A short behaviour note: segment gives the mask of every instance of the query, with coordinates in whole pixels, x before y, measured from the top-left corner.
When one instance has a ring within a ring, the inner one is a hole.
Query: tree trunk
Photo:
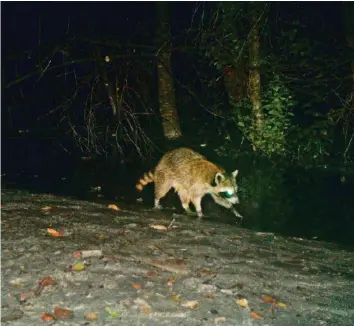
[[[159,102],[160,112],[162,120],[162,124],[165,138],[169,140],[177,139],[181,137],[181,130],[178,115],[176,108],[175,93],[172,76],[171,63],[171,38],[168,20],[168,3],[164,2],[157,2],[158,18],[157,41],[158,49],[157,66],[159,97]]]
[[[260,16],[261,18],[260,10],[258,10],[259,4],[252,2],[250,4],[250,10],[251,30],[249,36],[248,44],[249,54],[249,65],[250,69],[249,76],[249,95],[252,103],[253,123],[253,140],[254,150],[256,150],[255,146],[260,139],[262,131],[263,121],[264,118],[261,103],[261,86],[260,63],[260,44],[259,40],[260,36]]]

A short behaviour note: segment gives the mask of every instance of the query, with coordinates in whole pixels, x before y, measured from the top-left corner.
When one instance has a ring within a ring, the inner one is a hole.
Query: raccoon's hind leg
[[[164,181],[160,182],[160,180],[155,180],[155,195],[154,208],[157,209],[161,209],[162,207],[159,203],[162,197],[163,198],[165,196],[170,189],[171,188],[169,183]]]
[[[190,199],[187,191],[183,189],[179,189],[178,192],[179,197],[181,201],[182,206],[186,212],[187,215],[191,216],[195,216],[197,215],[195,212],[191,211],[190,206],[189,208]]]

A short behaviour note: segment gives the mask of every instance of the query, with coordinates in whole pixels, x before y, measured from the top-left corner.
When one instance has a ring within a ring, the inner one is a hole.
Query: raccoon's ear
[[[219,185],[225,178],[225,177],[222,173],[218,172],[219,173],[216,173],[214,180],[216,185]]]
[[[236,176],[237,176],[239,171],[237,170],[236,170],[232,172],[233,177],[236,178]]]

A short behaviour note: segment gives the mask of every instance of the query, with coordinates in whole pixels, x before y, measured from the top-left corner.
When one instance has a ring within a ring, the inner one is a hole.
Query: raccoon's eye
[[[234,192],[224,191],[225,192],[220,192],[219,195],[224,198],[227,198],[228,199],[233,197],[234,196]]]

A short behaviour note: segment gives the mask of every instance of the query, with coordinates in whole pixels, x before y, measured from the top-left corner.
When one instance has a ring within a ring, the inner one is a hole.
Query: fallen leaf
[[[167,285],[169,286],[173,286],[173,285],[175,282],[175,278],[174,277],[170,277],[168,280]]]
[[[132,287],[135,289],[140,289],[142,287],[141,284],[135,283],[131,285],[133,286]]]
[[[34,291],[26,291],[28,292],[24,292],[20,293],[19,298],[20,302],[24,302],[31,298],[32,298],[36,295]]]
[[[58,231],[54,230],[56,229],[49,228],[48,227],[47,232],[50,234],[55,237],[62,237],[64,234],[62,229]]]
[[[97,320],[97,318],[98,318],[96,313],[90,312],[92,313],[88,313],[85,317],[85,319],[90,321]]]
[[[50,276],[47,276],[39,282],[37,287],[35,291],[35,294],[38,295],[43,291],[44,287],[51,285],[56,285],[56,281]]]
[[[79,251],[77,251],[73,253],[73,258],[81,258],[81,252]]]
[[[41,211],[46,212],[52,210],[52,207],[48,206],[45,206],[40,208]]]
[[[180,295],[174,295],[170,296],[170,299],[175,302],[180,302]]]
[[[105,235],[104,237],[104,234],[97,234],[97,238],[102,239],[104,239]]]
[[[139,309],[140,311],[145,313],[146,314],[150,314],[152,311],[150,307],[146,305],[142,306],[140,306]]]
[[[276,299],[268,295],[263,294],[262,296],[261,294],[261,298],[265,303],[272,304],[276,302]]]
[[[247,299],[243,298],[239,299],[238,300],[237,298],[236,303],[242,307],[243,308],[248,308],[248,303]]]
[[[148,277],[151,277],[157,274],[157,272],[152,270],[148,271],[146,272],[148,273],[146,273]]]
[[[150,224],[150,228],[157,230],[168,230],[168,227],[167,227],[163,225],[156,224],[152,224],[151,226]]]
[[[256,312],[251,312],[251,316],[256,319],[262,319],[262,316]]]
[[[120,211],[120,209],[117,205],[113,204],[109,204],[111,205],[108,205],[108,208],[116,211]]]
[[[277,301],[274,305],[277,307],[284,309],[288,308],[286,307],[288,306],[284,303]]]
[[[41,315],[41,319],[44,321],[50,321],[55,320],[55,317],[51,314],[46,313],[42,313]]]
[[[82,263],[78,263],[76,264],[73,266],[72,266],[70,270],[75,271],[83,271],[85,269],[85,265]]]
[[[73,311],[72,311],[68,309],[58,308],[54,308],[54,315],[55,319],[63,320],[68,319],[73,317]]]
[[[181,306],[191,309],[194,309],[198,307],[199,306],[199,302],[195,300],[190,300],[192,301],[187,301],[181,304]]]

